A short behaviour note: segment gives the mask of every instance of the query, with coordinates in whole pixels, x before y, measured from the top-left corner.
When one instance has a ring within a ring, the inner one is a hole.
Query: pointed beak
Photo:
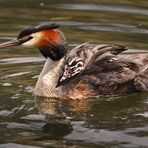
[[[56,88],[62,85],[62,84],[59,80],[57,84],[55,87]]]
[[[20,39],[22,38],[18,39],[19,38],[15,39],[14,39],[10,41],[5,42],[0,44],[0,49],[3,48],[11,47],[16,46],[18,46],[32,39],[34,37],[29,36],[25,38]]]
[[[73,79],[76,75],[72,77],[63,78],[65,79],[60,78],[57,83],[56,88],[67,83]]]
[[[60,86],[66,84],[64,83],[68,82],[68,79],[64,79],[60,78],[59,79],[57,83],[56,88]]]
[[[15,40],[8,41],[0,44],[0,48],[5,48],[9,47],[18,46],[22,44],[22,41],[17,39],[13,39]]]

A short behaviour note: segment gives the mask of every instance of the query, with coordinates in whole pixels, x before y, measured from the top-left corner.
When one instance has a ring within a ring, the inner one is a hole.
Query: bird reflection
[[[47,137],[53,138],[58,137],[63,137],[69,134],[70,134],[73,129],[71,123],[71,121],[75,119],[80,120],[87,120],[83,118],[87,118],[84,116],[82,116],[82,114],[89,111],[91,107],[91,104],[90,99],[86,100],[88,99],[83,100],[83,99],[78,100],[60,99],[62,100],[55,98],[44,98],[38,97],[34,100],[36,100],[37,109],[38,108],[40,113],[46,115],[46,123],[43,127],[43,131]]]
[[[40,113],[46,115],[46,122],[44,126],[42,128],[44,135],[41,139],[46,139],[51,138],[49,139],[56,138],[60,138],[65,136],[71,133],[73,129],[71,122],[72,119],[70,118],[76,118],[80,117],[84,120],[87,120],[82,118],[81,113],[88,112],[91,106],[91,104],[86,100],[88,99],[82,100],[74,100],[64,99],[66,100],[60,99],[62,100],[55,98],[45,98],[37,97],[36,99],[35,97],[36,103],[36,105]]]
[[[92,104],[91,101],[93,100],[87,99],[75,99],[77,100],[69,99],[71,100],[67,99],[50,98],[41,97],[37,97],[36,99],[36,103],[40,113],[42,114],[46,114],[48,116],[54,116],[63,118],[65,117],[66,119],[68,115],[70,112],[68,111],[70,111],[76,114],[87,112],[91,109]],[[65,109],[67,108],[68,110]]]

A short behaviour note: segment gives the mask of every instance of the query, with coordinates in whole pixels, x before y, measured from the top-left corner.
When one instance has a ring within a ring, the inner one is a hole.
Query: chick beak
[[[59,80],[56,85],[55,88],[56,88],[62,85],[63,84],[59,81],[61,80]]]
[[[0,48],[5,48],[9,47],[18,46],[22,44],[22,41],[17,39],[13,39],[15,40],[8,41],[0,44]]]

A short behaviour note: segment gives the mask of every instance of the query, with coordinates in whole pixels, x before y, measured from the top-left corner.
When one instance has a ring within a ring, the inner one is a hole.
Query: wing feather
[[[87,42],[85,43],[80,45],[73,49],[66,55],[65,60],[65,64],[62,75],[60,76],[58,86],[66,83],[75,77],[79,75],[85,75],[86,73],[88,74],[94,72],[100,72],[104,70],[108,71],[118,69],[122,67],[124,65],[126,65],[127,64],[118,59],[117,55],[122,52],[126,50],[127,50],[127,48],[123,46],[119,45],[114,45],[102,44],[98,45],[91,42]],[[121,61],[119,62],[114,62],[116,61]]]

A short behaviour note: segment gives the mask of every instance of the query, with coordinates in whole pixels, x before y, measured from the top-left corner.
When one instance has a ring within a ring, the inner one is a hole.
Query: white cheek
[[[40,32],[35,33],[31,34],[32,37],[34,37],[30,40],[22,44],[22,46],[27,47],[37,47],[37,45],[39,41],[42,37],[42,33]]]
[[[22,44],[22,46],[27,47],[36,47],[37,43],[37,39],[36,38],[32,38],[32,39]]]

